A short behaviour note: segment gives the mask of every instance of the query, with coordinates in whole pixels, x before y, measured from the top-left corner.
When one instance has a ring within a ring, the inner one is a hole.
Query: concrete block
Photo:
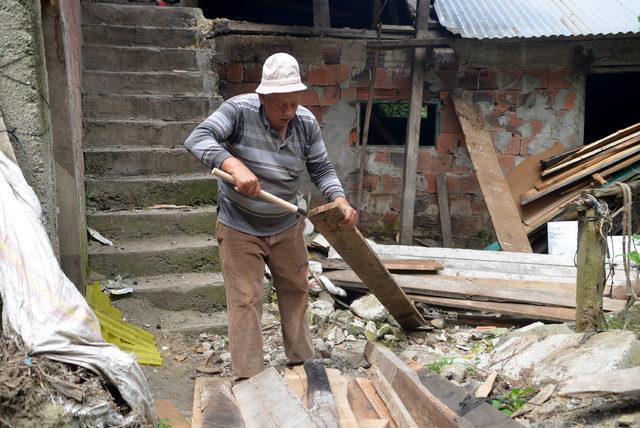
[[[206,171],[205,167],[198,159],[182,148],[160,148],[104,149],[85,149],[85,170],[87,174],[104,177],[176,173],[194,173]]]
[[[204,87],[204,80],[201,74],[197,72],[123,72],[101,71],[85,71],[83,78],[83,88],[86,93],[97,94],[139,94],[162,95],[174,95],[195,94],[206,95]]]
[[[193,27],[197,25],[198,18],[202,18],[202,14],[201,10],[196,8],[172,7],[151,7],[144,5],[135,5],[130,3],[125,7],[120,5],[103,3],[83,3],[82,11],[84,24],[101,24],[131,26],[176,27],[182,28]]]
[[[137,146],[152,147],[177,147],[182,148],[185,140],[201,121],[185,121],[167,122],[159,120],[138,121],[132,120],[97,120],[85,119],[83,123],[84,133],[84,147],[89,148],[110,147],[108,148],[127,147],[132,148]]]
[[[105,210],[115,210],[147,207],[157,204],[172,203],[178,205],[214,205],[217,194],[217,180],[208,174],[191,175],[169,176],[145,176],[110,178],[87,178],[85,185],[87,196],[87,204],[89,208]]]
[[[214,107],[209,97],[201,96],[177,96],[155,95],[130,95],[84,94],[83,99],[83,111],[85,118],[109,120],[111,119],[158,120],[172,121],[201,120],[209,116]]]
[[[183,234],[187,235],[208,234],[214,234],[215,224],[217,214],[215,206],[191,207],[187,209],[166,209],[110,211],[87,212],[87,221],[90,227],[98,231],[110,240],[141,238],[154,236],[173,235]]]
[[[149,46],[171,48],[191,48],[198,47],[200,43],[201,35],[196,28],[173,28],[151,27],[141,27],[94,24],[84,24],[82,26],[84,41],[87,44],[110,45],[125,46]]]
[[[83,54],[84,70],[121,71],[119,72],[134,71],[140,72],[151,71],[192,70],[198,70],[198,49],[176,49],[152,47],[136,47],[95,45],[85,44]]]

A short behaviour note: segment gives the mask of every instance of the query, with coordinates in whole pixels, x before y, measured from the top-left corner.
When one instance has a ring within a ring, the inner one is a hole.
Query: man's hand
[[[231,175],[235,181],[235,185],[234,189],[240,193],[250,196],[256,196],[261,190],[260,184],[258,179],[238,158],[231,157],[224,160],[220,166],[221,169]]]
[[[344,211],[344,217],[338,224],[339,228],[343,228],[352,227],[356,225],[358,220],[358,216],[356,211],[349,203],[345,197],[339,197],[334,200]]]

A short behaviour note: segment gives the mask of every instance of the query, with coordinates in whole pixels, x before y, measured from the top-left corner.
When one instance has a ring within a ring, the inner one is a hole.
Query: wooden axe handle
[[[306,217],[307,211],[303,208],[297,206],[261,189],[257,196],[262,199],[275,204],[289,211],[302,217]],[[233,177],[229,174],[217,168],[214,168],[211,173],[215,176],[220,178],[223,180],[235,185],[235,181]]]

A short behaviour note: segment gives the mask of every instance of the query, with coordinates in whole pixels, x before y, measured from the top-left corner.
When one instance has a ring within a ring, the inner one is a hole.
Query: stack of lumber
[[[442,269],[429,271],[406,271],[396,270],[391,274],[395,281],[412,300],[433,306],[502,314],[507,317],[516,317],[561,322],[575,320],[576,291],[576,270],[572,259],[560,256],[526,253],[493,252],[489,251],[383,245],[375,245],[374,250],[382,260],[411,258],[428,260],[432,264],[436,262],[442,265]],[[347,268],[323,273],[335,284],[351,290],[367,291],[367,284]],[[604,297],[604,307],[605,311],[620,311],[624,306],[624,301]],[[613,284],[624,284],[624,273],[618,269],[613,276]],[[609,294],[611,287],[606,287],[605,295]]]
[[[640,122],[585,146],[572,148],[567,151],[560,143],[538,155],[531,156],[511,172],[507,179],[508,184],[521,216],[526,231],[530,233],[547,222],[559,215],[565,206],[579,197],[581,192],[593,188],[606,187],[617,181],[628,181],[640,172]]]
[[[472,427],[476,426],[513,427],[521,426],[486,403],[475,406],[461,417],[460,402],[468,398],[466,391],[446,381],[435,382],[422,367],[410,368],[388,349],[378,344],[367,343],[364,356],[371,365],[366,377],[352,377],[341,373],[336,369],[325,369],[320,360],[308,361],[302,366],[286,369],[283,377],[272,367],[257,375],[232,387],[227,379],[213,378],[197,378],[195,387],[192,428],[204,427],[346,427],[350,428],[417,427],[429,426],[448,427]]]

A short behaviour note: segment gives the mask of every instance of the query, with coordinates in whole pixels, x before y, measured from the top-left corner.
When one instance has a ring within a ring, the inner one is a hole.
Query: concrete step
[[[226,296],[222,274],[218,272],[191,272],[175,274],[157,275],[124,279],[122,282],[131,285],[134,291],[132,294],[123,296],[125,298],[144,298],[156,308],[174,311],[193,310],[206,313],[214,312],[226,307]]]
[[[103,71],[84,71],[83,76],[83,92],[94,94],[141,94],[164,95],[176,95],[195,94],[206,95],[203,77],[200,72],[187,71],[173,72],[125,72]]]
[[[84,119],[83,123],[84,133],[84,148],[102,148],[151,147],[183,148],[184,141],[201,121],[184,121],[168,122],[157,120],[98,120]]]
[[[193,27],[197,26],[198,19],[204,19],[201,10],[196,8],[174,7],[150,7],[146,4],[138,4],[130,2],[125,6],[119,4],[97,3],[84,3],[82,7],[82,22],[85,24],[104,24],[113,25],[136,26],[177,27]]]
[[[88,207],[100,210],[118,210],[149,207],[158,204],[170,204],[195,206],[214,205],[217,194],[217,184],[216,179],[206,172],[202,174],[186,174],[162,176],[138,176],[128,177],[98,178],[87,176],[85,183]]]
[[[105,177],[145,175],[150,174],[164,174],[195,173],[207,171],[205,166],[184,148],[168,148],[136,147],[134,148],[108,148],[88,149],[84,150],[85,171],[88,175]]]
[[[139,72],[150,71],[199,70],[198,63],[200,55],[206,59],[210,54],[209,50],[199,49],[181,49],[150,47],[137,47],[83,44],[83,54],[84,70],[91,70],[118,71],[122,72],[129,71]]]
[[[178,96],[156,95],[137,95],[83,94],[83,113],[85,118],[106,120],[115,119],[160,120],[168,121],[203,120],[213,111],[215,102],[211,98],[204,96]]]
[[[120,240],[114,241],[114,246],[107,246],[95,241],[89,241],[89,267],[92,272],[110,277],[118,275],[125,277],[132,277],[191,272],[205,272],[220,271],[217,242],[212,235],[198,235],[194,236],[180,235],[169,235],[142,239]]]
[[[84,43],[89,44],[107,45],[128,46],[150,46],[170,48],[198,48],[203,42],[203,36],[199,31],[197,27],[183,28],[162,27],[152,26],[137,26],[94,24],[82,24],[82,30]]]
[[[114,240],[140,238],[154,236],[186,234],[184,235],[214,234],[215,224],[217,215],[215,206],[208,206],[204,207],[198,207],[163,209],[155,209],[112,211],[87,211],[87,224],[109,239]]]

